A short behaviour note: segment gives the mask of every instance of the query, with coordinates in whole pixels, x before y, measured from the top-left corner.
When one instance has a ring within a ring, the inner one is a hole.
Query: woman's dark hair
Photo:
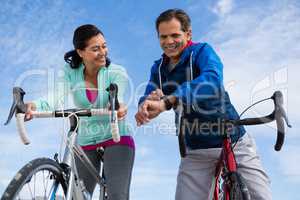
[[[160,14],[158,18],[156,20],[156,29],[158,34],[159,32],[159,30],[158,30],[160,23],[172,20],[174,18],[178,20],[180,22],[182,31],[187,32],[191,26],[191,22],[190,18],[186,12],[184,10],[180,9],[168,9]]]
[[[103,36],[105,35],[95,26],[90,24],[86,24],[86,25],[79,26],[74,32],[73,39],[73,45],[75,49],[65,53],[64,58],[65,61],[70,64],[71,68],[78,68],[81,63],[82,63],[82,59],[77,52],[76,49],[84,50],[85,49],[87,45],[87,41],[93,37],[99,34],[100,34]],[[107,67],[110,63],[109,59],[107,57],[106,59],[106,65]]]

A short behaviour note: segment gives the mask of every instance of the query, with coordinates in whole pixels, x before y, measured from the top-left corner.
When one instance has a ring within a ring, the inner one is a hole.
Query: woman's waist
[[[83,150],[94,150],[101,147],[105,148],[106,147],[116,145],[125,145],[130,147],[134,149],[135,149],[135,144],[133,139],[132,136],[128,135],[122,135],[119,142],[114,142],[113,139],[109,139],[101,142],[96,142],[93,144],[83,145],[81,146]]]

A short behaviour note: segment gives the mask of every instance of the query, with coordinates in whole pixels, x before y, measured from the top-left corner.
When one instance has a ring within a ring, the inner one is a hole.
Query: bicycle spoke
[[[20,170],[18,174],[21,177],[15,182],[11,182],[9,186],[8,186],[6,190],[8,195],[9,195],[9,199],[22,200],[49,200],[50,198],[55,199],[65,199],[64,183],[61,177],[62,171],[57,163],[50,159],[40,158],[35,160],[34,160],[26,165]]]
[[[46,194],[45,181],[45,177],[44,170],[42,171],[43,173],[43,179],[44,193],[44,198]]]
[[[47,191],[48,179],[44,179],[46,180],[43,182],[47,183],[45,184],[44,193],[44,197],[48,196],[47,195]],[[44,172],[43,170],[43,175],[45,175]],[[49,176],[47,174],[46,178]]]
[[[48,199],[49,195],[47,195],[47,190],[49,182],[49,181],[51,178],[51,173],[48,171],[47,179],[46,184],[45,197],[48,197],[45,199]],[[50,189],[51,189],[51,188],[50,187]],[[50,191],[49,192],[50,194]]]
[[[34,178],[34,195],[36,191],[36,189],[35,191],[36,185],[36,176],[32,177]]]
[[[28,185],[28,189],[31,195],[31,197],[34,197],[30,187],[30,184],[29,183],[25,184]]]

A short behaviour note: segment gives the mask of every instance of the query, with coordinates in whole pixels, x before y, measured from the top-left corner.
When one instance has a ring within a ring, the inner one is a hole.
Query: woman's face
[[[108,52],[108,50],[105,39],[102,34],[98,34],[87,41],[87,45],[84,50],[77,49],[77,51],[80,56],[83,60],[83,62],[87,68],[88,67],[90,66],[94,68],[99,67],[105,66],[106,64],[106,59]]]

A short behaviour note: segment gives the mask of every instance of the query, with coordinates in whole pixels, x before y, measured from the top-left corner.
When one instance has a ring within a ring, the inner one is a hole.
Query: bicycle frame
[[[214,183],[215,183],[213,188],[214,190],[213,197],[214,195],[214,200],[218,200],[219,198],[219,192],[218,188],[220,187],[219,184],[219,180],[220,176],[224,173],[225,174],[235,173],[237,170],[237,166],[233,150],[231,144],[231,139],[228,134],[225,139],[224,137],[223,144],[221,154],[217,165],[216,168],[214,179]],[[225,183],[224,185],[226,187],[224,188],[225,198],[227,200],[229,200],[229,193],[227,192],[225,192],[229,189],[227,184],[226,183],[226,178],[225,181],[224,179]]]
[[[61,164],[69,171],[68,176],[68,187],[66,196],[66,200],[87,200],[91,199],[91,198],[85,187],[83,183],[79,178],[76,164],[75,159],[75,155],[82,162],[88,171],[89,171],[100,187],[100,193],[99,200],[103,200],[105,196],[105,189],[106,185],[103,176],[103,169],[101,169],[99,174],[93,165],[80,146],[76,143],[77,137],[77,131],[74,129],[77,125],[79,118],[78,119],[71,115],[70,120],[71,127],[68,134],[68,138],[64,154],[63,160]],[[55,192],[55,186],[52,191]]]
[[[211,192],[210,191],[209,197],[215,200],[219,200],[219,187],[220,189],[219,180],[220,176],[222,176],[224,183],[224,188],[222,188],[225,200],[230,200],[231,184],[239,181],[240,183],[239,187],[240,187],[243,199],[250,199],[250,195],[246,186],[241,179],[244,178],[237,173],[237,165],[234,154],[230,136],[230,131],[226,129],[221,131],[224,135],[221,154],[219,160],[217,164]],[[277,135],[276,142],[274,146],[275,151],[280,151],[284,142],[285,132],[285,124],[290,128],[292,127],[289,122],[288,118],[285,111],[283,107],[283,94],[279,91],[275,91],[271,97],[257,102],[248,107],[243,113],[250,108],[260,102],[270,99],[272,99],[274,104],[274,109],[272,113],[268,115],[261,117],[250,118],[242,119],[224,119],[224,127],[232,127],[244,125],[254,125],[265,124],[276,120],[277,130]],[[180,152],[182,157],[185,157],[185,153],[186,151],[185,147],[183,131],[180,131],[178,135]]]
[[[117,100],[118,86],[112,82],[107,90],[109,93],[110,110],[102,109],[74,109],[39,112],[33,112],[32,117],[42,118],[65,117],[69,117],[70,121],[70,129],[68,133],[68,137],[63,159],[61,163],[56,159],[56,162],[65,170],[63,175],[65,180],[68,184],[65,200],[89,200],[91,197],[84,185],[83,181],[79,179],[77,168],[75,160],[75,155],[84,165],[84,166],[90,173],[100,187],[100,193],[99,200],[105,200],[105,191],[106,185],[103,176],[103,164],[101,165],[100,174],[97,171],[87,156],[82,149],[77,143],[77,132],[80,116],[84,116],[105,115],[110,114],[110,120],[111,130],[113,142],[119,142],[120,140],[117,115],[117,110],[119,107],[118,98]],[[13,90],[13,95],[14,97],[12,106],[7,120],[5,124],[6,126],[10,121],[15,113],[16,117],[16,123],[19,135],[23,143],[27,145],[30,143],[24,123],[25,120],[26,106],[23,101],[25,93],[22,88],[16,87]],[[55,194],[58,188],[58,183],[53,183],[50,189],[49,199],[55,199]]]

